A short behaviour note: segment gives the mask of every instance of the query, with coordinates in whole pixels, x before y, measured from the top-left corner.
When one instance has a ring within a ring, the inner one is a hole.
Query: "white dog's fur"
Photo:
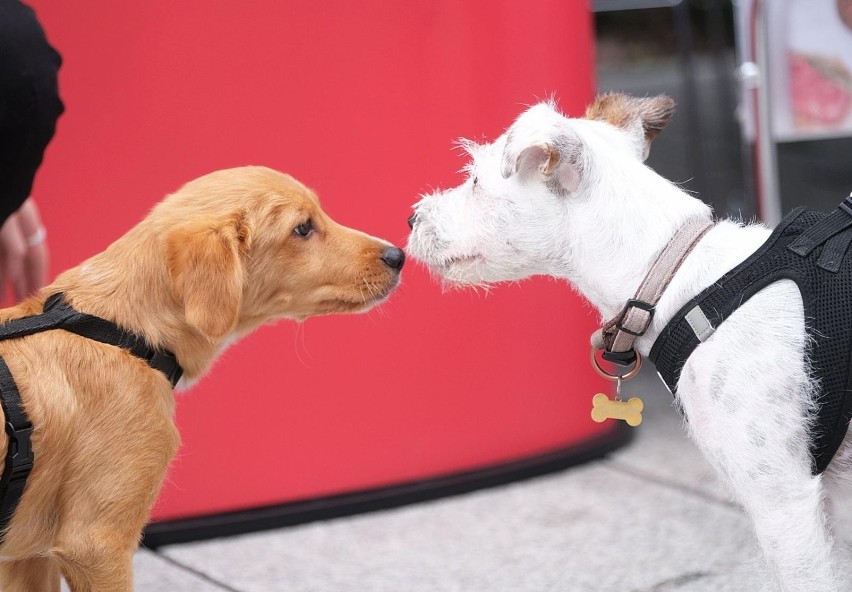
[[[709,214],[709,207],[643,165],[651,141],[672,116],[673,104],[669,98],[636,99],[620,95],[605,95],[589,108],[584,119],[568,119],[548,103],[530,107],[497,141],[487,145],[463,144],[472,157],[466,181],[458,187],[423,197],[415,207],[416,220],[409,241],[409,253],[450,283],[475,286],[545,274],[566,280],[598,309],[603,320],[614,317],[632,296],[654,260],[682,223],[693,215]],[[850,567],[831,528],[827,497],[833,487],[852,474],[852,438],[848,436],[825,474],[812,476],[808,431],[814,388],[805,359],[807,343],[801,297],[795,284],[785,279],[759,292],[727,319],[689,358],[676,391],[691,435],[752,519],[757,538],[769,565],[768,589],[801,592],[838,592],[850,590]],[[659,302],[651,329],[635,343],[637,350],[646,355],[662,329],[685,303],[757,249],[771,232],[765,226],[720,220],[689,255]]]

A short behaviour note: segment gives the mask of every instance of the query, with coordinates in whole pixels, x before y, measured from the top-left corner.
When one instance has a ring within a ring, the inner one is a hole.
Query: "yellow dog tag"
[[[611,400],[606,394],[598,393],[593,398],[593,408],[591,415],[593,421],[601,423],[608,419],[616,419],[623,420],[632,427],[640,425],[642,421],[642,412],[644,405],[641,399],[634,397],[626,401],[618,400]]]
[[[593,408],[590,416],[596,423],[601,423],[608,419],[616,419],[623,420],[633,428],[641,424],[644,405],[641,399],[633,397],[626,401],[621,399],[621,390],[622,382],[633,378],[638,372],[642,364],[642,358],[638,352],[634,352],[635,360],[633,368],[623,375],[613,374],[603,369],[599,363],[596,356],[597,349],[593,346],[591,353],[591,362],[597,373],[608,380],[616,382],[616,395],[614,400],[610,399],[607,395],[600,393],[593,396]]]

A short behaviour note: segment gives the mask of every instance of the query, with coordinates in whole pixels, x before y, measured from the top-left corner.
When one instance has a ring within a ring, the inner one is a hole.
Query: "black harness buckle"
[[[33,467],[34,459],[34,455],[32,450],[31,439],[33,428],[31,424],[21,428],[15,428],[10,421],[5,423],[5,431],[9,438],[9,442],[10,450],[7,454],[7,460],[11,460],[11,466],[6,468],[4,472],[8,471],[10,480],[15,480],[26,479]]]
[[[151,350],[149,354],[144,358],[147,363],[154,368],[159,370],[164,373],[173,387],[178,383],[183,373],[182,367],[178,364],[175,356],[169,352],[162,350]]]
[[[655,312],[655,305],[642,301],[634,299],[629,299],[626,304],[615,326],[617,330],[638,337],[644,335],[650,326]],[[641,331],[636,332],[626,328],[623,326],[623,322],[628,313],[630,308],[637,308],[649,313],[645,324]]]
[[[617,364],[621,366],[628,366],[636,363],[637,355],[633,348],[624,352],[613,352],[604,350],[601,356],[606,361]]]

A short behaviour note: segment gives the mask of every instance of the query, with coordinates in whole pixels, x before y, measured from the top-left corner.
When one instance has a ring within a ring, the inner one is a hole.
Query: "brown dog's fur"
[[[289,176],[259,166],[218,171],[194,181],[160,203],[142,222],[103,252],[59,276],[54,283],[20,305],[0,311],[0,322],[39,313],[47,296],[62,291],[73,308],[108,319],[144,337],[153,346],[175,353],[189,381],[199,379],[225,344],[274,318],[287,317],[302,319],[319,314],[363,311],[389,294],[400,276],[380,259],[389,244],[333,222],[320,208],[316,195]],[[74,592],[132,590],[131,559],[166,470],[180,443],[173,421],[174,394],[164,375],[122,349],[56,330],[0,343],[0,353],[13,374],[34,427],[32,442],[36,463],[0,550],[0,587],[4,591],[59,591],[61,572]],[[294,229],[310,219],[315,231],[306,239],[295,234]],[[4,457],[8,439],[0,436],[0,459]]]

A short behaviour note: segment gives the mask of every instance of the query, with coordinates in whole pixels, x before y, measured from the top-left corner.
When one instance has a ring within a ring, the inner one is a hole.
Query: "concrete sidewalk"
[[[139,552],[136,557],[136,587],[141,592],[166,590],[264,592],[451,592],[599,592],[735,592],[760,590],[763,583],[758,552],[745,517],[716,483],[711,469],[684,435],[680,417],[658,379],[650,372],[625,385],[626,394],[641,395],[646,403],[645,421],[631,445],[607,458],[548,476],[493,489],[399,509],[268,532]]]

